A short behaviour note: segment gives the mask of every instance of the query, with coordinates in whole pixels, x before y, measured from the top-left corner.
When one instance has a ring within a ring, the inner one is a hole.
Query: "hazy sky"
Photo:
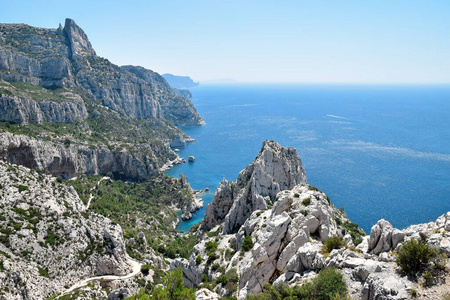
[[[247,82],[315,82],[386,83],[450,83],[450,1],[409,0],[397,1],[336,1],[263,1],[215,1],[211,0],[197,1],[180,0],[150,1],[113,1],[82,0],[72,1],[0,0],[0,23],[25,23],[40,27],[55,28],[68,17],[74,19],[86,33],[98,54],[119,65],[129,64],[140,65],[158,72],[190,76],[195,80],[230,78]]]

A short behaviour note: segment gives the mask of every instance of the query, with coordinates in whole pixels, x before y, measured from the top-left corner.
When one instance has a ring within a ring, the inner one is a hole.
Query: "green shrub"
[[[209,280],[207,274],[203,274],[202,277],[201,281],[202,279],[202,282],[208,282]]]
[[[308,189],[314,191],[319,191],[319,189],[315,188],[317,187],[309,186]]]
[[[64,141],[64,145],[66,148],[70,147],[71,143],[71,140],[66,138]]]
[[[433,285],[434,279],[433,275],[429,272],[425,272],[422,276],[424,280],[423,284],[424,286],[425,287],[429,287]]]
[[[299,211],[301,212],[300,213],[305,216],[309,215],[308,214],[308,211],[304,209]]]
[[[20,192],[28,190],[28,186],[24,185],[20,185],[18,186],[19,192]]]
[[[151,268],[151,266],[149,264],[145,264],[141,266],[141,271],[144,275],[148,275],[149,271]]]
[[[298,193],[294,193],[294,197],[298,198],[300,195]]]
[[[209,264],[213,262],[220,257],[219,256],[219,255],[214,252],[208,252],[208,255],[207,253],[208,257],[207,264]]]
[[[302,205],[305,206],[309,206],[311,202],[311,200],[309,197],[303,200],[302,201]]]
[[[46,244],[53,245],[55,245],[58,238],[58,235],[51,231],[49,231],[46,236],[45,238]]]
[[[48,272],[48,268],[43,269],[43,268],[38,267],[39,274],[44,277],[50,278],[48,277],[50,277]]]
[[[214,263],[211,267],[211,270],[214,271],[218,270],[220,266],[218,263]]]
[[[362,241],[362,239],[365,235],[365,233],[359,226],[359,225],[350,221],[347,220],[340,226],[344,228],[344,230],[343,234],[350,234],[350,235],[355,246],[359,245]],[[337,224],[338,222],[338,217],[336,220]]]
[[[308,300],[329,300],[348,299],[347,294],[347,287],[342,275],[340,272],[333,268],[327,268],[320,271],[317,277],[310,281],[305,282],[301,285],[296,285],[292,287],[282,285],[275,287],[268,283],[264,286],[263,292],[259,295],[251,295],[247,296],[246,300],[289,300],[293,299]]]
[[[147,294],[144,289],[137,294],[133,296],[125,299],[142,300],[164,300],[168,299],[175,300],[195,300],[195,293],[193,289],[185,287],[184,284],[183,273],[181,268],[179,268],[167,274],[162,280],[162,286],[158,286],[150,293],[152,294]]]
[[[199,254],[196,258],[196,260],[195,260],[197,265],[200,265],[202,261],[202,259],[200,255]]]
[[[344,296],[347,291],[347,287],[342,274],[334,268],[325,268],[320,271],[317,277],[314,281],[316,296],[317,294],[317,299],[321,300],[334,299],[335,295]]]
[[[252,249],[254,245],[252,240],[251,235],[247,235],[244,239],[242,245],[242,250],[246,252]]]
[[[208,241],[207,243],[206,241],[205,247],[206,245],[206,249],[209,253],[209,251],[216,251],[218,246],[218,242],[214,241]]]
[[[330,237],[325,240],[323,244],[323,249],[325,253],[329,253],[334,249],[339,249],[345,245],[345,243],[342,238],[343,237]]]
[[[216,280],[216,281],[218,284],[222,284],[224,287],[228,282],[228,277],[224,274],[220,275]]]
[[[415,276],[417,272],[425,270],[428,266],[431,259],[438,256],[438,249],[429,245],[422,240],[418,241],[414,239],[408,241],[403,243],[401,247],[397,250],[397,254],[396,263],[400,268],[402,272],[406,274],[411,276]]]

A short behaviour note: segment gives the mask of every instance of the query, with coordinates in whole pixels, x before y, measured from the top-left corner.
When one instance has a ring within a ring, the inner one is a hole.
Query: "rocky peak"
[[[96,54],[87,36],[83,30],[76,24],[74,20],[67,18],[65,21],[64,31],[68,39],[70,47],[71,55],[72,58],[77,55],[96,55]]]
[[[288,147],[284,147],[273,141],[264,141],[261,149],[257,157],[252,163],[239,173],[237,180],[233,182],[229,182],[223,181],[219,186],[212,203],[208,205],[204,219],[202,223],[202,229],[207,230],[224,221],[223,233],[229,233],[237,232],[246,219],[251,215],[253,211],[267,208],[267,204],[275,201],[277,193],[283,190],[290,189],[297,185],[301,185],[306,184],[306,175],[299,156],[296,149]]]

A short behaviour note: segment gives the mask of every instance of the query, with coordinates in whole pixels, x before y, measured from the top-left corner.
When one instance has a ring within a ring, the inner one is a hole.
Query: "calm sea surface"
[[[197,140],[179,151],[179,155],[187,160],[190,153],[196,157],[196,161],[178,166],[167,172],[171,177],[184,173],[194,189],[210,188],[210,192],[202,195],[205,205],[211,202],[218,184],[224,177],[230,181],[235,180],[239,172],[254,160],[265,139],[274,140],[282,145],[297,148],[305,169],[308,183],[325,192],[337,207],[343,207],[351,220],[357,223],[369,234],[372,225],[382,218],[386,219],[399,229],[412,224],[431,221],[450,210],[450,86],[408,86],[272,85],[235,85],[205,86],[192,89],[194,104],[207,123],[204,127],[182,128],[186,133]],[[195,213],[193,220],[180,223],[178,230],[185,230],[202,219],[205,212],[205,208]]]

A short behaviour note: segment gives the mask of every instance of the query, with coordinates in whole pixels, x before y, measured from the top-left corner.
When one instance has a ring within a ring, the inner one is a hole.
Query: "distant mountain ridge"
[[[172,88],[181,89],[190,88],[199,86],[199,82],[195,82],[188,76],[179,76],[166,73],[162,75],[166,80]]]

